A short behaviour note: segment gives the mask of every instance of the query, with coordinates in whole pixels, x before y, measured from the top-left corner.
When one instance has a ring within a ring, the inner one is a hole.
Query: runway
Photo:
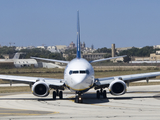
[[[101,99],[96,99],[96,91],[92,89],[87,93],[83,95],[84,100],[82,104],[74,103],[74,99],[75,95],[74,93],[70,93],[68,90],[64,92],[64,99],[60,100],[58,97],[56,101],[52,100],[52,95],[50,94],[47,98],[42,98],[36,97],[30,93],[24,93],[4,94],[0,94],[0,120],[45,120],[56,119],[61,120],[65,119],[82,120],[80,119],[88,120],[107,119],[114,120],[121,119],[126,120],[131,119],[131,120],[135,119],[148,120],[160,120],[160,85],[155,85],[153,86],[146,86],[128,87],[128,91],[125,95],[119,96],[113,96],[108,93],[108,99],[99,98]]]

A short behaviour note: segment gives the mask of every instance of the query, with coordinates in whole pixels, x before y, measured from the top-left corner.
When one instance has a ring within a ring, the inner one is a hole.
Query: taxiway
[[[42,98],[36,97],[30,93],[22,93],[4,94],[0,94],[0,119],[3,120],[31,120],[29,119],[36,120],[45,120],[56,119],[60,120],[67,119],[80,120],[82,119],[87,120],[108,119],[114,120],[121,119],[126,120],[131,119],[131,120],[135,119],[148,120],[160,120],[160,113],[159,115],[160,108],[160,85],[156,85],[152,86],[144,86],[128,87],[128,91],[125,95],[119,96],[113,96],[107,93],[108,99],[102,99],[104,98],[96,99],[96,91],[92,89],[90,91],[83,95],[84,100],[82,104],[74,103],[75,94],[67,90],[64,93],[64,100],[57,99],[56,101],[52,100],[52,95],[50,94],[47,98]]]

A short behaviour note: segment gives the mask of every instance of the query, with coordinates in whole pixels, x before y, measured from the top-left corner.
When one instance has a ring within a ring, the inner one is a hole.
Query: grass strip
[[[20,86],[11,86],[9,87],[0,87],[0,93],[6,93],[19,92],[27,92],[31,91],[29,86],[22,86],[24,87]]]

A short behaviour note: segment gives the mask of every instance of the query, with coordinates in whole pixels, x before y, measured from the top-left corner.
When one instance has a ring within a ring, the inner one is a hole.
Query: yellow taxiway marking
[[[57,114],[60,112],[56,112],[44,111],[30,110],[18,109],[12,109],[4,108],[0,108],[0,116],[33,116],[42,115],[53,114]]]

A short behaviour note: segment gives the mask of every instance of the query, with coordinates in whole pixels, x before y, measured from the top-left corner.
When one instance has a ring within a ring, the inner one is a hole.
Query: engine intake
[[[115,80],[110,83],[109,88],[111,94],[116,95],[120,95],[125,94],[126,90],[126,85],[124,81],[117,79],[119,80]]]
[[[45,97],[49,95],[49,85],[43,81],[39,81],[35,83],[34,83],[32,87],[32,93],[36,96],[41,97]]]

